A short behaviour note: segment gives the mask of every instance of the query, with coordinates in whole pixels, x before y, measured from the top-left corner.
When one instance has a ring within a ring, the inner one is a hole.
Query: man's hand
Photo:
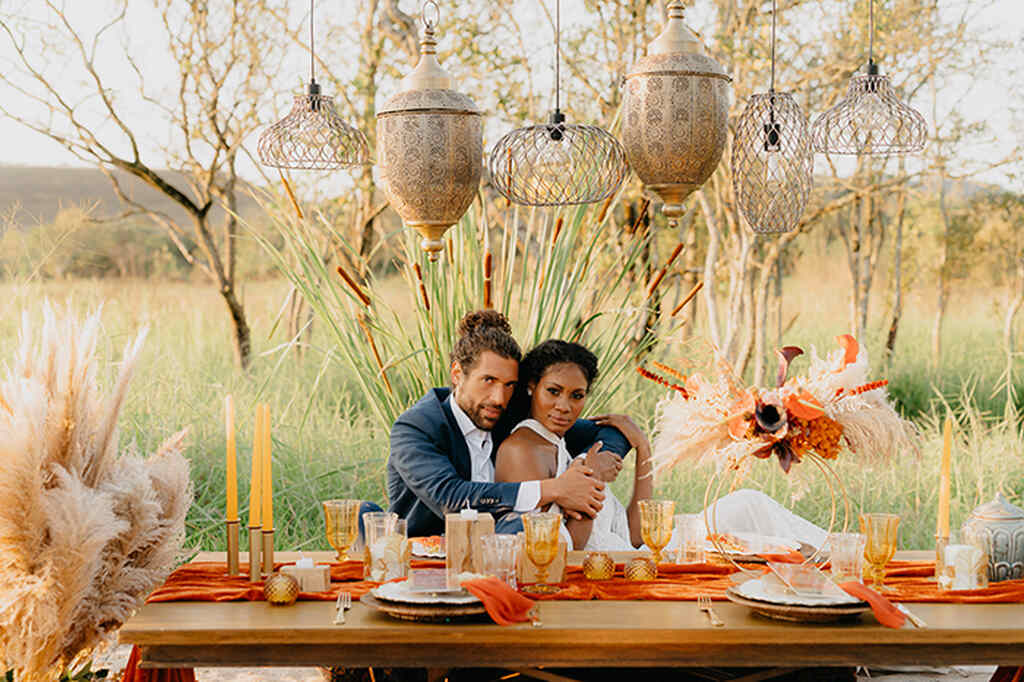
[[[613,482],[617,477],[623,466],[623,459],[617,454],[610,451],[603,451],[594,452],[592,447],[591,450],[584,456],[578,458],[573,462],[585,460],[585,464],[594,471],[594,476],[600,480],[609,483]]]
[[[601,445],[599,441],[588,451],[586,461],[582,458],[577,458],[569,468],[553,481],[557,484],[554,500],[567,516],[577,519],[586,517],[593,518],[603,506],[605,483],[597,477],[594,469],[587,464],[591,455],[596,455]]]

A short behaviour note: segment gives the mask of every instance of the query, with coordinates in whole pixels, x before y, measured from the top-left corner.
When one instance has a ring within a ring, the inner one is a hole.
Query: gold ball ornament
[[[608,553],[594,551],[586,553],[582,566],[584,576],[590,580],[607,580],[613,577],[615,568],[614,560]]]
[[[627,580],[642,581],[657,579],[657,566],[650,556],[644,555],[631,559],[625,566],[624,575]]]
[[[275,573],[266,579],[264,586],[264,594],[266,601],[272,605],[281,606],[288,606],[293,604],[296,600],[300,591],[300,587],[298,581],[293,577],[289,575],[280,573]]]

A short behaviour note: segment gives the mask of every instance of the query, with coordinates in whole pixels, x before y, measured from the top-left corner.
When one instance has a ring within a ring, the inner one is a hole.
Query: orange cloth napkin
[[[989,682],[1024,682],[1024,667],[1014,667],[1000,666],[994,673]]]
[[[758,554],[757,556],[769,562],[782,563],[794,563],[798,564],[806,562],[806,558],[796,550],[791,550],[787,553],[770,553]]]
[[[859,581],[850,581],[837,585],[848,594],[869,604],[877,620],[884,626],[892,628],[901,628],[906,620],[906,616],[889,600],[877,592],[869,588]]]
[[[137,667],[140,661],[140,651],[136,645],[132,650],[126,667],[121,678],[122,682],[197,682],[192,668],[174,669],[141,669]]]
[[[494,577],[483,578],[463,581],[462,586],[473,595],[480,599],[491,618],[499,625],[509,625],[530,620],[529,613],[534,606],[535,602],[509,587],[506,583]]]

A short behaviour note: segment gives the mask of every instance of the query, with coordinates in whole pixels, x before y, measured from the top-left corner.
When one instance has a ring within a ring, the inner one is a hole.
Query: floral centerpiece
[[[663,365],[656,366],[677,380],[671,381],[642,367],[640,373],[671,388],[673,393],[658,405],[657,432],[653,442],[655,469],[660,471],[686,459],[715,463],[719,470],[744,468],[752,456],[765,459],[775,456],[784,472],[810,455],[826,460],[836,459],[844,445],[852,452],[868,455],[886,455],[902,449],[915,450],[912,425],[897,414],[885,390],[887,380],[870,381],[867,353],[850,334],[837,337],[839,347],[822,359],[812,346],[807,374],[787,378],[789,364],[804,351],[796,345],[777,350],[780,361],[775,388],[743,387],[729,364],[719,359],[715,379],[709,379],[699,374],[683,375]]]

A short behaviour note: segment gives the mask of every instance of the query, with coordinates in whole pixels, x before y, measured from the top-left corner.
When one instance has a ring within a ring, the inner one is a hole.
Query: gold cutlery
[[[698,609],[706,613],[712,626],[715,627],[723,627],[725,624],[717,615],[713,609],[711,603],[711,599],[709,595],[698,595]]]

